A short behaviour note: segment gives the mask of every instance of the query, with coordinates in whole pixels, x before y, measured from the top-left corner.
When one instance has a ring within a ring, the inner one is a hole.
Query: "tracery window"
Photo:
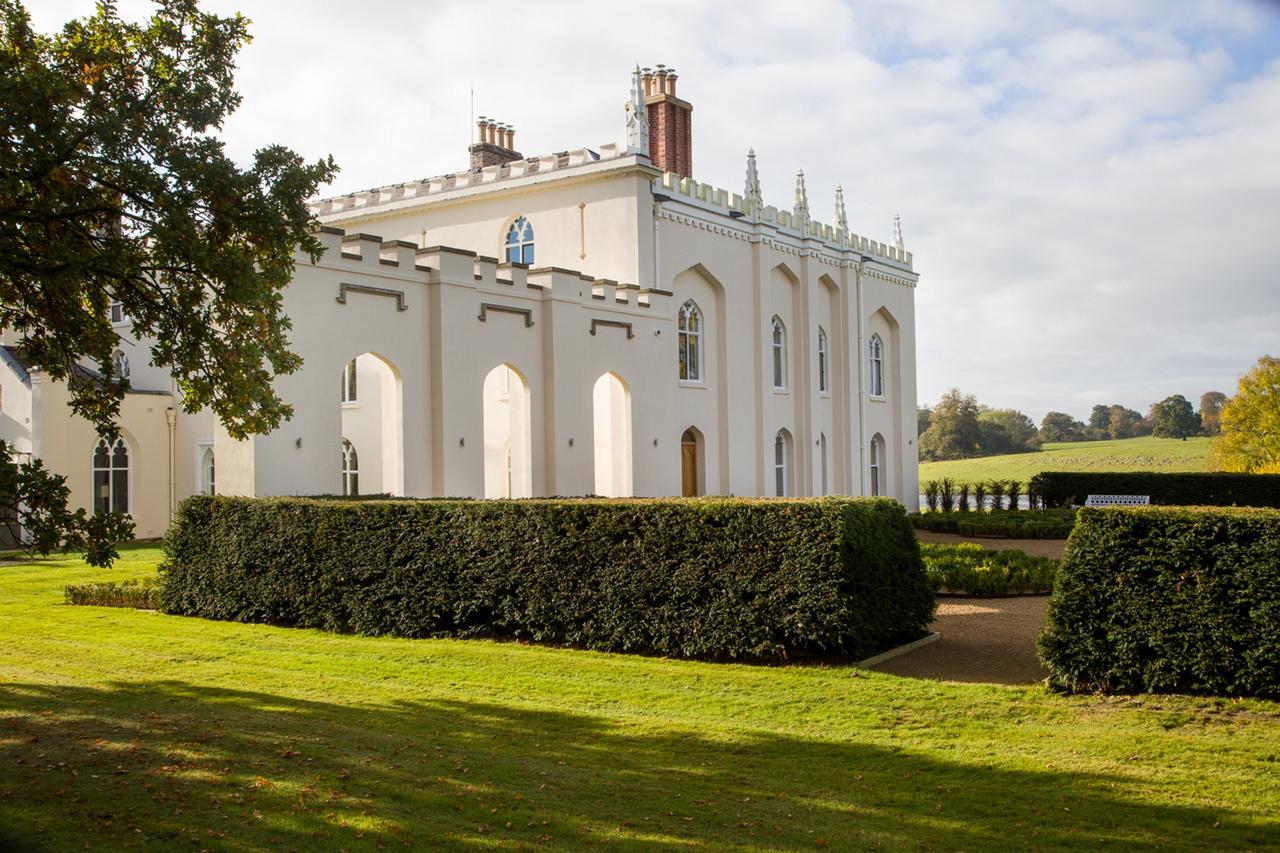
[[[99,514],[114,512],[128,513],[129,509],[129,452],[123,438],[117,438],[110,443],[105,439],[100,439],[95,448],[92,460],[94,513]]]
[[[783,497],[788,495],[788,486],[790,479],[790,436],[784,428],[776,434],[774,449],[775,496]]]
[[[359,466],[357,453],[351,442],[344,438],[342,444],[342,495],[347,496],[355,496],[359,494]]]
[[[882,467],[883,445],[883,438],[877,434],[871,441],[869,451],[870,483],[872,496],[881,496],[883,489]]]
[[[782,389],[786,387],[786,332],[785,327],[781,319],[775,315],[772,319],[772,358],[773,388]]]
[[[112,356],[112,365],[115,375],[122,379],[128,379],[130,375],[130,368],[127,356],[121,350],[116,350]]]
[[[531,224],[524,216],[520,216],[512,223],[507,232],[505,244],[505,256],[507,261],[513,263],[534,264],[534,231]]]
[[[870,339],[869,348],[869,394],[874,397],[882,397],[884,393],[884,378],[883,345],[879,334],[873,334]]]
[[[818,334],[818,389],[821,393],[829,391],[828,370],[828,340],[825,330],[819,325]]]
[[[688,300],[680,308],[678,322],[679,377],[680,381],[697,382],[703,381],[702,366],[702,335],[703,323],[702,312],[693,300]]]

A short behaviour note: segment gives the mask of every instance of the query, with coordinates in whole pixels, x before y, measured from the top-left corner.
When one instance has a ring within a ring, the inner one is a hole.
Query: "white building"
[[[514,131],[482,118],[467,171],[316,201],[326,253],[316,265],[300,254],[284,302],[303,369],[277,379],[277,392],[295,407],[292,420],[270,435],[233,442],[208,413],[181,414],[172,381],[120,317],[121,355],[133,365],[118,447],[100,446],[91,426],[69,414],[66,389],[24,369],[14,352],[1,369],[0,408],[29,407],[0,421],[53,469],[67,475],[76,502],[132,511],[141,536],[162,535],[177,499],[200,491],[252,495],[371,493],[423,496],[884,494],[917,507],[914,295],[917,278],[896,223],[891,244],[875,242],[847,231],[841,193],[836,190],[834,225],[812,219],[802,172],[789,210],[764,204],[752,153],[740,195],[692,179],[691,105],[676,96],[676,74],[660,68],[634,74],[624,143],[525,158],[514,150]]]

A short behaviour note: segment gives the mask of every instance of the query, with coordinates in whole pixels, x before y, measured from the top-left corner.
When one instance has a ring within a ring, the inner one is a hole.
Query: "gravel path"
[[[1035,639],[1043,624],[1047,596],[1021,596],[1004,598],[942,598],[931,630],[941,632],[941,638],[936,642],[876,666],[876,670],[902,676],[952,681],[1025,685],[1041,680],[1047,675],[1036,656]]]
[[[918,541],[926,542],[952,544],[968,542],[979,544],[985,549],[994,551],[1005,550],[1020,550],[1027,554],[1062,559],[1066,540],[1052,539],[1015,539],[988,537],[967,537],[953,534],[916,530]]]

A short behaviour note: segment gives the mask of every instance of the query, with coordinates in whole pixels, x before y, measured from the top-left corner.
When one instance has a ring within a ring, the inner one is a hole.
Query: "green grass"
[[[919,472],[922,489],[925,482],[950,477],[958,484],[995,480],[1017,480],[1025,484],[1034,474],[1044,471],[1086,471],[1109,472],[1145,471],[1168,472],[1195,472],[1207,470],[1211,438],[1204,437],[1182,440],[1142,437],[1131,439],[1047,444],[1038,452],[938,462],[921,462]]]
[[[69,560],[0,568],[0,833],[51,849],[362,849],[599,848],[636,851],[699,844],[714,849],[803,848],[1114,848],[1261,849],[1280,839],[1280,703],[1165,697],[1063,697],[1041,689],[916,681],[844,667],[720,665],[476,641],[428,641],[327,635],[316,631],[211,622],[115,608],[63,605],[63,584],[151,576],[159,553],[155,547],[137,547],[110,573]]]

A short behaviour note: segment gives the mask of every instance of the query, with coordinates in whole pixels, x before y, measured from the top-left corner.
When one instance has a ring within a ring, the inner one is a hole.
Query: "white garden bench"
[[[1107,495],[1088,495],[1084,506],[1088,507],[1111,506],[1145,506],[1150,504],[1150,495]]]

